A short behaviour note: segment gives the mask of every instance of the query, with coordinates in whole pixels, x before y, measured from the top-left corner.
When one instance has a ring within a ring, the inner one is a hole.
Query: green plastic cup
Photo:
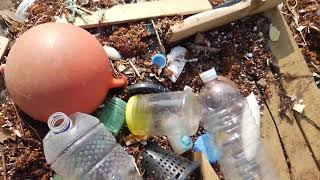
[[[107,128],[114,136],[118,135],[119,132],[124,125],[125,119],[126,102],[125,102],[119,98],[115,97],[114,97],[111,99],[106,101],[104,104],[105,105],[100,112],[97,113],[97,117]]]

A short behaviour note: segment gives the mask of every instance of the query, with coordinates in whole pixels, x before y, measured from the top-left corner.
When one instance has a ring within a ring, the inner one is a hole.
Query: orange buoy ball
[[[110,88],[121,87],[126,83],[126,79],[114,79],[109,60],[102,46],[96,38],[86,31],[80,28],[70,24],[58,23],[46,23],[32,28],[17,39],[8,56],[6,65],[4,68],[6,86],[10,94],[12,99],[18,106],[22,110],[35,119],[46,122],[48,117],[53,113],[59,111],[69,114],[76,112],[92,113],[102,102]]]

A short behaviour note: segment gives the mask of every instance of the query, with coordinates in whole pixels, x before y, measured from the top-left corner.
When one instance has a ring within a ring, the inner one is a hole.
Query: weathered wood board
[[[287,162],[286,161],[281,144],[280,138],[278,135],[278,133],[272,117],[267,107],[264,107],[263,114],[261,122],[261,139],[263,143],[267,148],[268,152],[269,152],[275,167],[275,171],[277,171],[279,176],[279,180],[290,180],[290,174]]]
[[[317,163],[319,156],[320,130],[308,123],[308,121],[302,117],[295,116],[292,111],[287,113],[287,119],[281,119],[279,112],[280,99],[278,95],[278,88],[272,83],[271,88],[272,96],[267,103],[271,113],[279,132],[284,149],[283,149],[287,156],[288,163],[290,164],[289,170],[291,173],[291,178],[294,180],[301,180],[320,179],[320,172]],[[273,42],[269,41],[271,49],[274,55],[278,60],[281,73],[296,75],[308,75],[311,77],[303,78],[298,78],[290,82],[282,81],[284,87],[288,94],[303,98],[306,105],[304,113],[302,113],[317,124],[319,124],[320,120],[319,110],[320,104],[320,92],[315,85],[305,61],[294,40],[289,29],[288,28],[284,19],[277,8],[268,12],[265,14],[272,20],[272,24],[278,28],[281,32],[279,41]]]
[[[194,15],[185,19],[183,22],[176,24],[170,28],[168,36],[168,43],[175,43],[181,40],[199,32],[203,32],[224,25],[241,18],[254,14],[262,12],[277,6],[280,2],[280,0],[268,0],[264,1],[258,0],[248,0],[246,1],[242,1],[231,6],[215,9]]]
[[[78,17],[76,18],[74,24],[75,25],[85,28],[96,27],[100,25],[116,24],[150,18],[163,16],[184,15],[193,14],[205,11],[212,9],[211,3],[207,0],[160,0],[158,1],[144,2],[140,3],[120,5],[116,5],[108,9],[95,12],[91,15],[86,15],[82,17],[84,18]]]

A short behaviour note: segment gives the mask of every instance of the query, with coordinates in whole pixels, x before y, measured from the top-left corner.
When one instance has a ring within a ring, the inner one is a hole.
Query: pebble
[[[251,53],[247,53],[245,56],[249,58],[252,58],[253,56],[253,54]]]
[[[261,32],[259,32],[259,36],[262,37],[263,37],[264,34]]]
[[[320,9],[316,12],[317,16],[320,16]]]
[[[258,28],[256,27],[258,26],[254,26],[253,31],[257,31]]]
[[[103,46],[104,49],[108,57],[113,60],[120,60],[122,57],[120,53],[114,48],[110,46]]]
[[[266,87],[267,85],[267,81],[265,79],[261,78],[257,83],[259,83],[257,84],[263,87]]]

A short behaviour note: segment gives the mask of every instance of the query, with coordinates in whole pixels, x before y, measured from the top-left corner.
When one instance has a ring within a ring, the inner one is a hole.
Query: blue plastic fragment
[[[197,152],[202,152],[206,157],[210,163],[214,163],[221,159],[222,154],[214,143],[214,135],[206,133],[202,135],[195,141],[193,149]]]
[[[166,66],[166,62],[167,60],[165,56],[161,54],[157,54],[151,57],[152,63],[152,64],[156,65],[160,68],[162,69],[163,68]]]

